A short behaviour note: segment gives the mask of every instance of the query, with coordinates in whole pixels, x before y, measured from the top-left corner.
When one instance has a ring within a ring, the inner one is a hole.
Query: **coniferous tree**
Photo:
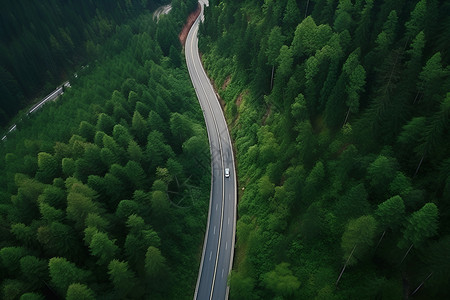
[[[83,270],[79,268],[73,263],[64,258],[60,257],[54,257],[49,260],[48,266],[51,280],[51,286],[56,290],[58,294],[62,295],[66,294],[67,290],[72,283],[83,283],[87,281],[90,275],[88,271]]]
[[[116,294],[115,294],[117,298],[129,297],[137,294],[136,289],[136,278],[134,272],[130,270],[127,261],[123,262],[115,259],[109,263],[108,268],[108,272],[110,280],[113,283]]]

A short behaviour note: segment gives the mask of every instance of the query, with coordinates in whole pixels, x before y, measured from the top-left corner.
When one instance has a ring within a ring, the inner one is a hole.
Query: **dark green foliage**
[[[48,273],[48,262],[42,259],[40,259],[34,256],[25,256],[20,259],[20,269],[23,277],[27,283],[30,288],[34,290],[44,286],[46,281],[47,282],[49,278]]]

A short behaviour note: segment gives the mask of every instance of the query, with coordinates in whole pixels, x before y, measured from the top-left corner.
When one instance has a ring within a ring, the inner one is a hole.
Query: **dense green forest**
[[[59,0],[41,1],[7,0],[2,2],[2,11],[0,18],[0,126],[5,126],[10,119],[22,108],[28,104],[30,98],[52,91],[56,86],[69,77],[70,72],[95,58],[98,53],[100,45],[117,30],[117,25],[140,14],[145,9],[153,9],[169,1],[165,0],[127,1],[122,0],[110,1],[63,1]]]
[[[395,299],[412,297],[420,299],[446,299],[450,298],[450,157],[450,55],[450,2],[435,0],[406,1],[374,0],[276,0],[255,1],[210,0],[205,12],[205,22],[200,29],[200,46],[204,63],[224,102],[226,115],[234,137],[240,187],[235,264],[229,280],[231,299]]]
[[[46,105],[41,111],[24,119],[0,146],[0,299],[191,299],[194,292],[208,211],[210,180],[210,163],[208,141],[202,114],[189,78],[178,38],[181,25],[196,3],[179,1],[174,4],[172,12],[155,23],[150,12],[144,11],[134,19],[116,26],[111,36],[97,44],[97,60],[71,80],[71,86],[57,101]],[[111,12],[120,16],[120,12],[111,7]]]

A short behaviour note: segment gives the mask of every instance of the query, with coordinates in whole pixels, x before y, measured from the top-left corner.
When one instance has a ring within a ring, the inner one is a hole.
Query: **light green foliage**
[[[396,169],[396,165],[394,160],[383,155],[380,155],[371,163],[367,169],[367,172],[370,184],[373,190],[380,194],[384,194],[389,186],[395,175]]]
[[[142,167],[138,162],[132,161],[128,161],[125,167],[124,166],[124,171],[127,178],[127,181],[131,183],[132,188],[136,190],[139,189],[143,189],[145,185],[146,181],[146,176],[145,172]]]
[[[92,200],[92,196],[86,195],[82,193],[77,192],[72,190],[67,197],[67,210],[66,208],[67,218],[68,218],[74,221],[77,226],[81,228],[84,224],[86,218],[89,213],[95,213],[99,211],[97,206]]]
[[[100,232],[96,232],[92,237],[89,246],[92,255],[98,257],[97,263],[101,265],[109,263],[116,255],[119,249],[117,245],[115,245],[115,240],[110,240],[106,233]]]
[[[300,93],[295,99],[294,103],[291,106],[291,113],[294,118],[299,121],[303,121],[307,118],[308,114],[307,110],[306,103],[304,96]]]
[[[189,119],[185,116],[181,114],[177,113],[173,113],[170,118],[170,129],[173,136],[180,145],[190,137],[192,136],[193,132],[192,124],[191,123]]]
[[[297,57],[301,56],[314,54],[316,50],[320,50],[328,41],[332,34],[331,28],[327,25],[321,24],[317,26],[312,17],[308,15],[301,23],[297,25],[294,36],[291,46],[292,47],[293,55]]]
[[[98,230],[102,230],[106,231],[106,230],[109,226],[109,221],[106,219],[95,213],[89,213],[86,218],[85,223],[86,227],[94,227],[100,229]]]
[[[118,297],[121,298],[129,296],[133,294],[135,288],[136,282],[136,278],[134,273],[130,270],[127,261],[123,262],[115,259],[109,263],[108,268],[108,272],[110,280],[113,284]]]
[[[94,296],[94,292],[90,289],[84,284],[77,283],[73,283],[68,287],[67,292],[66,299],[69,300],[94,300],[97,298]]]
[[[56,209],[53,207],[45,203],[40,203],[39,205],[39,209],[42,216],[42,219],[49,223],[53,222],[54,221],[61,221],[64,219],[65,215],[64,211]]]
[[[409,54],[410,59],[407,63],[407,68],[408,66],[409,71],[416,73],[419,72],[420,65],[422,56],[422,52],[425,45],[425,36],[423,31],[420,31],[415,38],[411,44],[411,48],[407,51],[408,56]]]
[[[384,203],[379,204],[375,214],[381,227],[388,228],[392,230],[395,230],[404,222],[405,208],[403,201],[401,197],[397,195],[388,199]]]
[[[97,228],[94,226],[89,226],[84,229],[84,239],[85,245],[89,246],[92,240],[92,238],[95,234],[99,232]]]
[[[89,123],[85,121],[81,121],[79,127],[79,132],[80,136],[84,137],[87,141],[93,141],[94,137],[96,133],[95,127]]]
[[[111,134],[114,124],[114,120],[108,115],[104,113],[101,113],[98,117],[97,124],[96,126],[97,130],[101,131],[107,134]]]
[[[270,180],[268,176],[264,176],[260,179],[259,184],[259,192],[261,196],[261,198],[266,200],[273,195],[275,186]]]
[[[123,200],[121,201],[120,201],[117,207],[116,214],[116,216],[122,219],[128,219],[128,217],[139,212],[139,207],[137,203],[131,200]]]
[[[75,161],[71,158],[63,158],[62,163],[62,169],[63,173],[67,176],[73,176],[73,175],[75,172],[76,168]]]
[[[148,134],[148,127],[147,123],[142,116],[138,111],[135,111],[132,118],[132,126],[131,128],[132,132],[137,139],[140,145],[145,145],[146,138]]]
[[[51,286],[61,295],[65,295],[69,286],[73,283],[82,283],[86,282],[89,276],[89,272],[86,271],[79,268],[73,263],[68,261],[65,258],[55,257],[50,259],[48,264],[51,281]]]
[[[129,143],[132,137],[131,136],[127,129],[123,126],[119,124],[118,124],[113,127],[113,137],[116,142],[121,148],[125,148]],[[143,134],[144,134],[145,137],[145,131]]]
[[[43,182],[49,182],[58,175],[58,163],[55,158],[51,155],[45,152],[40,152],[38,155],[38,171],[36,175],[39,180]]]
[[[139,163],[143,158],[143,152],[141,148],[134,140],[130,140],[127,150],[128,155],[129,159]]]
[[[437,206],[433,203],[427,203],[419,210],[413,213],[407,220],[406,227],[404,231],[403,237],[400,241],[398,245],[402,248],[406,248],[411,244],[418,246],[422,243],[428,238],[435,236],[437,232],[438,226],[438,210]]]
[[[264,274],[263,277],[263,281],[264,285],[276,295],[283,296],[292,296],[295,292],[300,286],[300,282],[297,277],[293,275],[292,271],[289,268],[289,264],[284,262],[277,265],[274,270]]]
[[[422,91],[428,96],[431,95],[431,87],[433,87],[433,83],[437,80],[441,79],[444,72],[441,61],[441,53],[437,52],[427,61],[425,66],[423,67],[422,71],[419,76],[420,82],[418,88]]]
[[[157,190],[152,192],[151,204],[153,213],[153,216],[159,220],[162,220],[169,212],[170,208],[170,204],[169,199],[167,193],[160,191]]]
[[[286,38],[282,35],[281,28],[277,26],[276,26],[271,30],[267,43],[267,48],[265,52],[266,55],[268,60],[269,65],[275,65],[277,59],[280,53],[280,49],[282,46],[285,39]]]
[[[426,15],[426,11],[427,7],[426,8],[427,1],[425,0],[420,0],[416,5],[414,9],[411,13],[409,21],[408,20],[405,24],[406,30],[406,37],[408,38],[412,38],[424,28]]]
[[[147,249],[147,251],[145,257],[145,267],[146,275],[153,280],[161,276],[165,275],[166,269],[166,261],[165,259],[158,248],[151,246]]]
[[[393,195],[397,195],[404,196],[408,194],[412,189],[412,184],[411,179],[401,172],[397,172],[396,176],[393,180],[390,185],[389,190]]]
[[[359,62],[358,55],[359,57],[359,48],[350,54],[343,66],[342,69],[344,73],[347,77],[346,91],[348,95],[348,100],[347,98],[346,103],[352,113],[357,113],[359,109],[359,103],[360,93],[364,91],[364,87],[366,83],[365,79],[366,77],[366,73],[363,67]]]
[[[345,263],[350,256],[353,250],[353,254],[348,262],[349,265],[353,265],[362,260],[366,258],[365,257],[369,252],[374,243],[374,239],[376,231],[377,225],[375,218],[369,215],[370,216],[362,216],[357,219],[350,220],[344,233],[341,240],[341,247],[343,251],[343,255],[342,259]]]

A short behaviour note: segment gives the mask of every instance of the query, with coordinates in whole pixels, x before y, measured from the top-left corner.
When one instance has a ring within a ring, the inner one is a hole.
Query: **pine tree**
[[[36,175],[36,178],[40,181],[45,183],[49,183],[56,177],[58,177],[59,173],[59,168],[60,168],[57,161],[56,160],[52,155],[45,152],[40,152],[38,155],[38,171]]]
[[[117,245],[115,245],[115,240],[110,240],[107,234],[102,232],[96,232],[92,237],[89,246],[90,251],[92,255],[98,257],[97,264],[104,265],[109,264],[110,261],[116,256],[119,249]]]
[[[357,219],[350,220],[344,233],[342,236],[341,245],[342,249],[344,253],[343,258],[344,261],[348,260],[348,265],[353,265],[360,261],[364,259],[367,254],[374,243],[373,239],[376,233],[377,223],[374,217],[369,215],[367,216],[362,216]]]
[[[297,24],[300,19],[300,11],[295,0],[288,0],[286,6],[283,19],[283,22],[287,28],[291,28]]]
[[[426,0],[420,0],[416,5],[414,9],[411,13],[409,21],[405,22],[406,32],[405,36],[407,39],[411,39],[417,35],[420,31],[424,30],[425,23],[426,19],[426,14],[427,4]]]
[[[77,283],[73,283],[71,284],[70,284],[67,290],[66,299],[69,300],[95,300],[96,298],[93,291],[90,289],[84,284]]]
[[[361,46],[367,44],[365,43],[370,37],[370,31],[372,20],[371,20],[373,5],[373,0],[366,0],[365,5],[362,11],[361,12],[360,20],[358,22],[355,32],[355,40],[357,44]]]
[[[334,23],[333,27],[335,31],[340,32],[344,31],[345,30],[351,31],[352,25],[353,27],[353,19],[352,15],[353,7],[352,2],[349,0],[339,0],[339,3],[336,10]]]
[[[405,214],[405,207],[403,201],[401,197],[397,195],[388,199],[384,202],[380,204],[375,212],[375,216],[377,217],[380,227],[393,230],[397,230],[404,220]]]
[[[110,280],[113,283],[117,299],[118,298],[124,298],[136,295],[137,294],[136,287],[137,282],[136,277],[133,271],[129,269],[128,262],[124,261],[125,262],[115,259],[109,263],[108,268],[108,272]]]
[[[19,262],[22,257],[24,257],[29,254],[29,251],[22,247],[3,247],[0,251],[0,260],[4,269],[7,273],[8,274],[12,275],[18,272],[20,267],[20,266]]]
[[[44,286],[47,281],[48,283],[48,262],[45,260],[29,255],[31,256],[25,256],[20,259],[20,266],[21,274],[27,283],[30,287],[30,288],[34,290]]]
[[[68,287],[73,283],[84,283],[89,279],[90,273],[77,267],[74,263],[70,262],[66,259],[61,257],[54,257],[49,260],[48,266],[51,280],[51,285],[61,296],[66,294]]]
[[[131,132],[136,138],[140,146],[146,145],[145,144],[148,133],[148,127],[147,123],[142,116],[138,111],[135,111],[133,115],[132,122]]]
[[[421,246],[421,245],[426,239],[431,237],[437,234],[438,224],[438,210],[437,206],[433,203],[426,203],[421,209],[413,213],[407,220],[407,224],[402,238],[397,245],[401,248],[405,248],[412,244],[417,247]]]

